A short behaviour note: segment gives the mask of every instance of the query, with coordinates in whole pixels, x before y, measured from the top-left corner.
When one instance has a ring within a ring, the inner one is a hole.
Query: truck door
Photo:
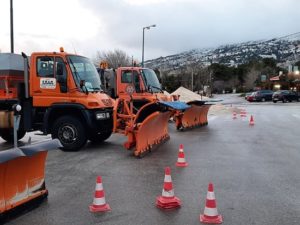
[[[32,88],[33,102],[35,106],[48,106],[55,102],[65,102],[68,95],[67,86],[67,70],[63,58],[59,57],[49,56],[37,56],[36,60],[36,64],[30,66],[35,66],[35,72],[30,76],[33,80],[32,84]]]
[[[140,77],[137,71],[135,70],[122,70],[121,73],[121,78],[118,86],[118,90],[119,94],[127,94],[140,93],[141,91]]]

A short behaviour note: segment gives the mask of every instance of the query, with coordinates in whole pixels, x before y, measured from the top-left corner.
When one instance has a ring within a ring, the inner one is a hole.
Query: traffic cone
[[[165,170],[164,184],[163,186],[162,195],[157,197],[156,200],[156,205],[158,208],[165,209],[172,209],[180,207],[181,203],[181,200],[177,197],[174,195],[174,191],[171,176],[171,171],[169,167],[166,167]]]
[[[237,114],[234,110],[233,115],[232,119],[233,117],[233,119],[237,119]]]
[[[188,164],[185,159],[184,149],[183,148],[183,144],[180,144],[178,155],[178,159],[176,163],[176,166],[179,167],[187,167],[188,165]]]
[[[93,212],[102,212],[109,211],[111,210],[110,206],[106,203],[104,189],[103,190],[102,180],[101,176],[98,176],[96,182],[95,193],[94,197],[93,204],[89,206],[90,211]]]
[[[204,214],[200,214],[200,222],[202,223],[215,224],[219,224],[223,222],[222,216],[218,214],[216,203],[215,196],[212,183],[209,183],[207,195],[205,208],[204,210]]]
[[[240,116],[243,117],[247,117],[246,113],[247,115],[247,113],[245,109],[242,109],[240,112]]]
[[[252,126],[254,125],[254,119],[253,115],[251,115],[249,125]]]

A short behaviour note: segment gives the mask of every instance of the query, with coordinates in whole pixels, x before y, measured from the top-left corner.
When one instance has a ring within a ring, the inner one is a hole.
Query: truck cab
[[[114,74],[111,80],[111,85],[110,95],[114,98],[120,98],[128,100],[132,99],[135,107],[139,108],[145,104],[150,102],[162,100],[167,102],[168,98],[161,89],[161,85],[154,71],[151,69],[139,67],[119,67]]]
[[[112,99],[101,90],[101,84],[99,76],[95,67],[89,59],[78,55],[69,54],[62,50],[59,52],[41,52],[33,53],[30,58],[23,53],[23,70],[19,71],[18,84],[11,88],[13,91],[3,88],[0,92],[0,109],[10,111],[11,103],[17,103],[21,105],[23,109],[19,131],[21,137],[28,131],[40,130],[45,134],[51,134],[53,138],[58,138],[61,142],[65,150],[79,150],[89,140],[96,142],[100,142],[106,139],[111,135],[113,123],[112,116],[114,100]],[[0,129],[0,134],[5,140],[10,141],[11,137],[11,125],[4,129]],[[8,83],[16,83],[16,72],[13,68],[9,68]],[[8,99],[8,93],[17,93],[9,99],[13,102],[4,106]],[[14,54],[14,58],[18,58],[18,67],[22,68],[20,64],[22,56]],[[15,61],[12,58],[8,64]]]

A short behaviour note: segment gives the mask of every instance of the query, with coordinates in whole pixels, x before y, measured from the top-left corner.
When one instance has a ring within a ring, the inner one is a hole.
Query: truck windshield
[[[143,79],[145,83],[146,88],[152,92],[162,92],[161,86],[157,77],[154,71],[150,69],[142,69],[141,72]]]
[[[95,67],[91,61],[87,58],[80,56],[72,56],[67,56],[69,64],[73,74],[73,76],[77,86],[80,87],[80,83],[84,82],[84,86],[86,87],[87,91],[91,92],[96,91],[100,91],[101,89],[101,82],[97,71]]]

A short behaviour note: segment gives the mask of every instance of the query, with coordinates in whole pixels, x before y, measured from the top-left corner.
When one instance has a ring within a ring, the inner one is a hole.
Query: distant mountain
[[[218,63],[230,66],[236,66],[240,64],[246,63],[253,59],[272,58],[276,59],[282,66],[286,66],[291,61],[300,60],[299,56],[300,50],[300,32],[299,32],[279,38],[274,38],[269,40],[251,41],[243,43],[227,45],[221,46],[217,48],[205,49],[195,49],[177,54],[146,61],[145,62],[145,66],[153,69],[157,68],[166,71],[177,70],[185,66],[195,62],[204,64],[205,65],[209,65],[212,63]]]

